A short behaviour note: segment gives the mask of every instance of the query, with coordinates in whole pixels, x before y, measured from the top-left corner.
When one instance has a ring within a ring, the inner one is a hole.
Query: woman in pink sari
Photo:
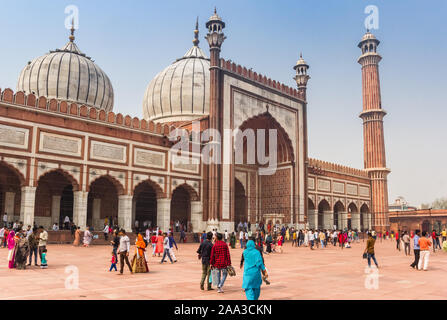
[[[8,262],[9,262],[8,266],[11,270],[12,269],[14,268],[16,245],[15,234],[14,230],[12,230],[9,232],[6,242],[7,240],[8,251],[9,249],[8,256]]]

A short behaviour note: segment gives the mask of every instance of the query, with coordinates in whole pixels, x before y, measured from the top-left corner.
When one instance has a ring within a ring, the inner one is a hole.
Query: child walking
[[[48,268],[46,256],[47,256],[47,249],[43,249],[42,251],[41,258],[41,268],[44,269]]]
[[[116,272],[117,270],[117,265],[116,267],[117,260],[115,255],[113,251],[112,250],[112,254],[111,265],[109,271],[110,273],[112,270],[113,268]]]

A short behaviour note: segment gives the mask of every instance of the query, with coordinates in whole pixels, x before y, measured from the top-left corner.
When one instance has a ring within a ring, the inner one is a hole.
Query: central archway
[[[134,218],[134,223],[135,229],[137,224],[140,230],[145,227],[154,228],[157,226],[157,190],[153,183],[149,181],[144,181],[135,188],[133,197],[135,217]],[[139,223],[135,223],[136,220]]]
[[[325,214],[327,214],[330,210],[330,206],[326,199],[322,199],[318,206],[318,219],[317,221],[318,229],[321,229],[320,230],[325,228]]]
[[[245,223],[243,222],[248,222],[248,221],[247,198],[245,189],[241,182],[237,179],[236,178],[234,182],[235,184],[235,195],[234,214],[234,218],[235,230],[237,230],[237,226],[242,222],[243,225]]]
[[[345,212],[345,208],[343,204],[339,201],[338,200],[334,206],[334,220],[333,225],[335,225],[337,229],[343,229],[346,225],[346,221],[343,221],[343,218],[340,216]],[[347,220],[347,225],[348,229],[351,229],[351,220],[349,217]]]
[[[251,177],[250,171],[256,171],[257,176],[247,182],[246,186],[250,190],[244,190],[245,197],[257,197],[250,200],[250,214],[248,214],[248,201],[244,210],[251,219],[250,223],[259,222],[268,222],[284,224],[292,223],[296,202],[294,195],[294,173],[293,164],[295,160],[293,145],[286,131],[276,119],[268,111],[250,118],[240,125],[238,133],[235,137],[234,150],[235,170],[245,172]],[[233,207],[235,224],[239,225],[237,208]],[[234,179],[232,192],[236,195],[236,188],[240,188]],[[234,206],[238,205],[235,198]],[[242,198],[239,203],[242,207]],[[276,163],[271,160],[276,159]]]
[[[182,225],[183,225],[184,231],[192,232],[191,227],[192,229],[191,222],[191,199],[189,191],[184,185],[180,185],[172,192],[171,203],[170,210],[171,208],[171,221],[170,225],[175,225],[177,221]]]
[[[92,227],[96,230],[101,230],[103,227],[105,218],[108,218],[108,223],[114,226],[118,226],[118,205],[119,201],[118,196],[123,193],[122,188],[112,177],[106,175],[98,178],[90,184],[88,196],[87,215],[87,225]]]
[[[35,213],[34,218],[37,224],[50,228],[54,223],[58,223],[60,228],[62,228],[64,219],[67,215],[73,222],[73,192],[77,190],[78,186],[72,177],[62,170],[59,169],[48,172],[39,178],[36,191],[35,200]]]
[[[13,167],[4,162],[0,161],[0,213],[2,214],[7,213],[9,223],[15,220],[14,217],[20,216],[21,189],[21,186],[24,185],[25,181],[22,175]],[[4,223],[2,220],[0,223]]]

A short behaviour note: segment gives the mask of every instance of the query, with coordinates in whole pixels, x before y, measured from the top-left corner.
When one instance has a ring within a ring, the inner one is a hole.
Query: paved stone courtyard
[[[75,247],[68,245],[48,245],[48,254],[49,268],[45,270],[33,266],[26,270],[8,270],[7,265],[7,249],[0,249],[0,299],[169,299],[246,299],[241,289],[242,273],[239,268],[241,249],[231,249],[232,262],[238,273],[236,277],[228,277],[224,287],[225,293],[219,294],[215,291],[201,291],[199,287],[201,272],[201,265],[195,253],[199,244],[180,244],[177,256],[179,261],[174,264],[160,264],[160,258],[149,258],[150,273],[130,275],[126,269],[124,276],[117,276],[115,271],[109,272],[111,247],[105,246],[93,246],[89,248]],[[332,247],[312,251],[308,248],[299,248],[291,247],[291,243],[285,243],[283,254],[275,253],[264,257],[270,276],[271,286],[262,285],[261,299],[447,299],[447,253],[439,251],[430,255],[429,271],[416,271],[409,267],[413,257],[406,257],[403,251],[399,252],[395,249],[395,243],[389,240],[376,244],[376,253],[379,264],[378,289],[365,289],[365,278],[372,275],[365,272],[366,260],[361,259],[365,243],[355,243],[351,249],[343,249]],[[79,271],[79,289],[65,289],[66,278],[73,273],[66,272],[66,266],[76,266]],[[131,257],[134,251],[132,247]]]

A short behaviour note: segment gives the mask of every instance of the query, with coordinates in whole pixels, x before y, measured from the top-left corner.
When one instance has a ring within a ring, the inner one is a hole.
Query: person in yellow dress
[[[140,232],[137,237],[136,245],[135,250],[135,254],[132,260],[131,267],[132,265],[132,272],[135,273],[145,273],[149,272],[146,259],[145,256],[146,247],[146,243],[144,241],[143,236]]]

